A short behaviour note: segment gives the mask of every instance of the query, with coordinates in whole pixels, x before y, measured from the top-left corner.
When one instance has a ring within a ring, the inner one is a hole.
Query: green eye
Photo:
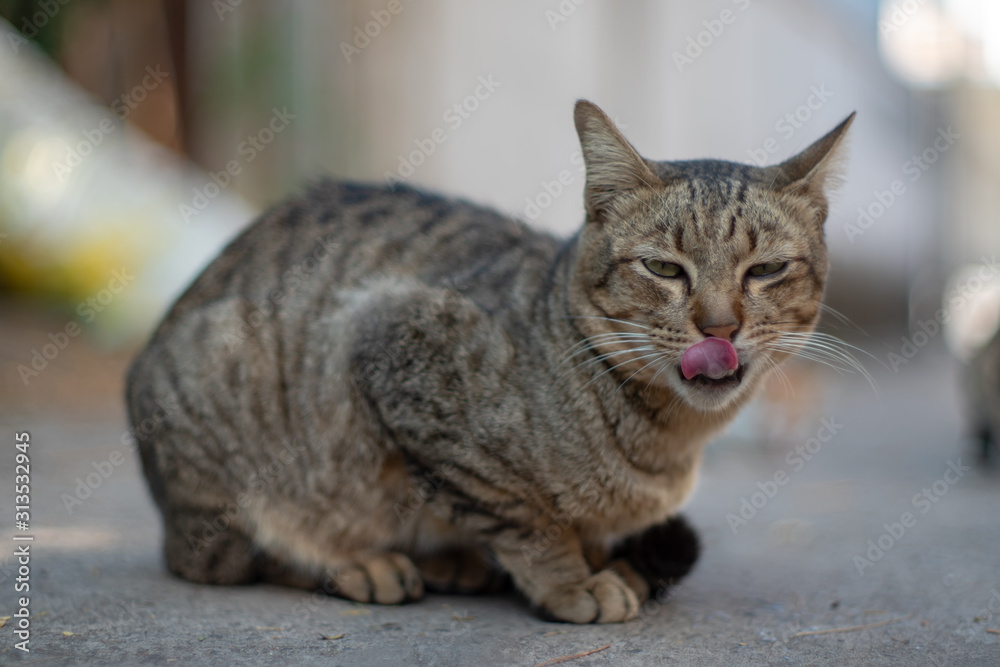
[[[682,276],[684,272],[681,266],[677,264],[666,262],[659,260],[643,260],[644,265],[649,271],[658,276],[672,278]]]
[[[754,276],[767,276],[778,272],[786,266],[787,262],[771,262],[754,266],[749,269],[749,275]]]

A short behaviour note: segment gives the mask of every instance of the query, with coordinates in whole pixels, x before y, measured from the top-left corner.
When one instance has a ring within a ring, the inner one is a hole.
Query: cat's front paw
[[[421,599],[424,593],[423,582],[418,570],[409,558],[401,553],[390,552],[356,559],[353,563],[339,568],[332,573],[333,594],[359,602],[385,604],[398,604],[403,602]]]
[[[623,622],[635,617],[638,612],[639,604],[636,594],[622,579],[619,575],[610,570],[605,570],[590,577],[582,583],[555,588],[548,593],[541,602],[540,610],[545,617],[554,620],[583,624],[590,623],[610,623]]]
[[[635,594],[640,605],[649,598],[650,592],[650,588],[644,576],[638,573],[628,560],[622,559],[618,559],[608,564],[606,569],[615,572]]]

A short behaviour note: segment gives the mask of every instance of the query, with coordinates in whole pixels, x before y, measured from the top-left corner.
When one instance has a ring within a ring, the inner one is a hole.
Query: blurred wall
[[[715,0],[697,3],[642,0],[615,3],[596,0],[464,2],[449,0],[393,2],[374,0],[325,4],[282,1],[256,5],[246,2],[221,16],[207,2],[192,10],[194,62],[222,62],[265,29],[280,38],[279,57],[247,77],[254,105],[220,104],[211,66],[196,74],[195,93],[204,107],[194,141],[208,168],[221,168],[241,136],[264,123],[273,106],[287,105],[297,117],[270,156],[281,169],[245,177],[238,186],[259,204],[279,196],[292,186],[324,172],[365,180],[382,180],[390,173],[407,181],[485,202],[559,233],[569,233],[582,222],[580,166],[571,105],[580,96],[596,101],[614,118],[641,152],[655,159],[719,158],[772,163],[796,153],[857,109],[843,188],[827,226],[833,260],[832,300],[857,319],[904,321],[907,305],[906,287],[916,269],[937,263],[935,187],[944,170],[922,174],[919,187],[911,187],[858,234],[859,208],[866,210],[903,175],[903,164],[912,152],[934,138],[941,112],[933,99],[915,97],[886,73],[876,48],[875,3],[774,0]]]
[[[992,94],[975,87],[919,92],[890,77],[877,46],[880,16],[878,0],[631,0],[625,3],[608,0],[346,0],[332,4],[302,0],[106,0],[77,0],[59,11],[63,45],[52,52],[67,71],[106,104],[113,104],[148,67],[162,66],[170,76],[127,120],[163,144],[181,151],[206,172],[178,196],[179,203],[196,200],[207,176],[225,182],[226,198],[240,197],[259,210],[323,174],[379,182],[391,177],[487,203],[563,235],[582,222],[582,171],[572,120],[572,103],[582,96],[601,104],[643,154],[656,159],[714,158],[773,163],[795,154],[856,109],[842,191],[834,200],[827,231],[832,253],[830,303],[864,325],[903,326],[916,310],[939,306],[947,270],[995,239],[991,224],[997,163],[991,157]],[[171,235],[202,241],[201,232],[233,221],[212,203],[194,219],[177,219]],[[914,157],[935,152],[934,164],[914,169]],[[933,148],[942,133],[958,137],[942,151]],[[175,292],[193,276],[177,274]],[[903,18],[913,26],[922,14]],[[206,258],[217,248],[200,248]],[[929,0],[918,11],[937,6]]]

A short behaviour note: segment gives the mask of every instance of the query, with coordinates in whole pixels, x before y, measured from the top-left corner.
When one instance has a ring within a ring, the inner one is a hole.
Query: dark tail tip
[[[627,539],[614,550],[614,558],[625,558],[647,581],[653,594],[675,585],[692,570],[701,552],[700,541],[696,532],[683,516],[678,515]]]

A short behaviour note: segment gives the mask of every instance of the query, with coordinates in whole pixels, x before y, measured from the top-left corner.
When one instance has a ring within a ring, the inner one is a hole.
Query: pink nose
[[[739,323],[728,323],[728,324],[708,326],[702,328],[702,331],[710,336],[730,340],[732,336],[739,328]]]

